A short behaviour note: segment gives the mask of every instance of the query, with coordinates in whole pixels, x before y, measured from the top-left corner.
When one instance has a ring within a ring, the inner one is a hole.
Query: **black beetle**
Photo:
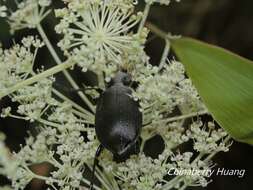
[[[93,189],[94,173],[95,175],[95,168],[98,163],[98,157],[103,149],[105,148],[112,152],[115,158],[121,161],[125,159],[131,155],[138,152],[137,148],[141,129],[142,125],[142,114],[139,109],[139,103],[132,98],[131,95],[132,91],[130,87],[131,82],[131,76],[125,72],[119,71],[116,75],[112,80],[111,84],[100,96],[97,104],[95,118],[95,129],[97,137],[101,144],[99,146],[97,150],[95,155],[92,173],[92,177],[90,187],[91,190]]]

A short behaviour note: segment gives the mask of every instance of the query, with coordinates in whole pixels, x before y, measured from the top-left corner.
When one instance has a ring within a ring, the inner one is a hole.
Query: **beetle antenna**
[[[103,148],[102,144],[100,144],[97,149],[95,155],[93,164],[92,173],[91,181],[90,186],[90,190],[93,190],[93,186],[95,177],[95,172],[96,164],[97,166],[99,162],[98,158],[102,151],[103,151],[104,147]]]

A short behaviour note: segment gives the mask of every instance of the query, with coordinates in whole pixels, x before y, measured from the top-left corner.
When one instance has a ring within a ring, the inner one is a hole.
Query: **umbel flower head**
[[[39,39],[32,37],[34,36],[30,36],[22,39],[22,45],[18,44],[15,44],[12,48],[3,50],[1,46],[0,49],[0,74],[1,72],[0,79],[0,90],[3,91],[5,90],[16,83],[26,79],[33,71],[33,67],[38,49],[42,47],[44,45]]]
[[[85,3],[80,7],[73,7],[66,9],[57,10],[55,15],[63,17],[56,27],[56,32],[64,34],[64,38],[58,44],[61,48],[70,59],[76,62],[81,66],[83,71],[87,71],[89,69],[99,71],[104,71],[108,70],[108,67],[115,71],[120,63],[123,63],[128,54],[133,54],[140,45],[136,40],[136,36],[132,32],[133,27],[139,22],[141,15],[139,14],[133,14],[133,9],[123,9],[113,1],[94,1],[90,3]]]
[[[47,11],[46,8],[51,4],[51,0],[22,0],[24,1],[17,0],[16,2],[15,0],[16,6],[16,10],[14,11],[10,11],[8,14],[6,6],[0,6],[0,17],[7,17],[11,30],[12,33],[17,30],[19,30],[25,28],[34,28],[49,14],[50,10]]]

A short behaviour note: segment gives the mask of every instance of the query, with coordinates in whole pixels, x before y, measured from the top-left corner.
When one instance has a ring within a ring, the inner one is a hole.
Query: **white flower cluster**
[[[46,162],[50,164],[55,167],[55,170],[50,173],[51,177],[46,179],[46,183],[50,184],[52,186],[56,185],[63,189],[69,186],[72,188],[78,188],[83,180],[82,174],[85,169],[84,164],[88,159],[88,163],[93,160],[94,153],[98,145],[95,141],[89,142],[85,142],[84,138],[81,136],[79,127],[72,126],[71,130],[65,127],[60,128],[60,124],[58,129],[49,127],[51,126],[46,126],[41,128],[41,132],[35,137],[29,137],[26,141],[26,145],[14,156],[18,159],[24,164],[22,165],[32,166],[33,164]],[[20,178],[14,179],[12,177],[12,181],[14,184],[19,183]],[[36,177],[33,173],[32,178]],[[62,125],[68,125],[67,123]]]
[[[82,173],[84,170],[84,164],[87,163],[91,164],[97,147],[98,143],[95,139],[95,132],[94,128],[90,128],[89,124],[93,124],[93,117],[90,116],[73,109],[71,104],[67,102],[62,102],[55,99],[52,94],[54,78],[45,78],[34,84],[20,89],[9,95],[12,101],[20,104],[16,110],[12,110],[9,106],[3,110],[1,117],[10,117],[28,120],[31,122],[36,121],[39,123],[39,132],[36,137],[32,136],[26,139],[26,143],[19,152],[12,154],[8,152],[3,143],[4,138],[0,135],[0,158],[1,174],[7,176],[12,182],[13,189],[24,189],[33,178],[37,178],[42,179],[52,186],[56,184],[63,189],[68,186],[77,188],[83,180]],[[11,48],[6,50],[1,50],[1,67],[2,77],[1,84],[2,90],[6,90],[19,82],[25,80],[31,76],[37,75],[33,67],[38,49],[44,45],[39,40],[33,37],[29,37],[22,40],[22,45],[16,44]],[[36,175],[30,168],[31,165],[46,162],[58,168],[58,170],[53,171],[50,178]],[[87,133],[86,141],[80,132]],[[39,73],[44,71],[39,69]]]
[[[11,155],[9,151],[6,147],[4,143],[5,138],[6,138],[4,134],[0,132],[0,156],[1,154],[0,159],[0,175],[6,175],[6,173],[9,174],[7,173],[12,173],[13,169],[9,167],[11,167],[11,165],[9,163],[13,161],[11,160],[10,155]]]
[[[82,4],[80,3],[75,4],[76,0],[68,4],[68,8],[61,9],[56,11],[56,15],[62,18],[56,28],[57,32],[64,35],[63,39],[58,44],[68,57],[72,61],[76,62],[82,69],[85,73],[88,69],[97,73],[104,72],[109,79],[117,69],[125,64],[129,64],[132,62],[139,62],[146,59],[143,50],[143,40],[146,36],[145,31],[138,34],[131,33],[133,27],[138,23],[141,18],[141,13],[134,14],[132,7],[127,9],[123,6],[119,5],[128,5],[123,1],[91,1],[92,3],[87,2]],[[142,53],[142,57],[138,56]]]
[[[175,155],[172,150],[176,148],[179,145],[190,140],[193,140],[195,145],[199,146],[199,142],[195,142],[197,137],[191,134],[194,127],[196,127],[203,135],[205,132],[205,136],[201,142],[203,147],[206,145],[210,147],[214,147],[217,149],[212,151],[211,153],[223,151],[226,152],[230,145],[227,141],[222,139],[227,135],[223,130],[215,130],[212,123],[208,123],[205,127],[200,121],[195,121],[190,129],[185,129],[178,124],[180,123],[176,123],[164,127],[161,135],[164,138],[165,148],[161,154],[155,159],[147,156],[143,153],[133,156],[125,162],[119,163],[117,164],[107,157],[101,157],[101,164],[107,173],[111,173],[117,178],[121,188],[125,190],[132,189],[136,189],[140,190],[143,189],[168,190],[173,188],[178,189],[189,186],[201,186],[205,187],[209,182],[207,173],[200,171],[206,171],[212,168],[212,161],[207,157],[211,152],[211,151],[205,151],[204,148],[196,151],[200,154],[197,156],[190,152],[178,153]],[[187,174],[175,176],[172,180],[168,180],[168,172],[173,170],[184,171],[198,171],[198,174],[192,175]],[[182,139],[176,142],[177,137]],[[182,130],[175,130],[175,128],[179,128]],[[166,135],[171,136],[166,139]],[[207,139],[206,134],[209,134]]]
[[[185,77],[185,71],[183,66],[180,62],[172,61],[161,68],[155,66],[147,65],[138,65],[134,79],[139,82],[138,88],[133,92],[133,96],[140,101],[140,105],[145,117],[144,119],[147,124],[150,120],[155,124],[156,122],[161,123],[163,119],[165,119],[178,107],[183,107],[185,108],[184,112],[195,112],[203,110],[203,105],[201,102],[196,90],[193,86],[190,80]]]
[[[207,112],[190,80],[185,77],[185,71],[182,64],[176,61],[172,61],[157,67],[149,64],[149,59],[144,50],[148,30],[143,26],[148,13],[134,13],[135,0],[63,0],[66,7],[55,11],[57,17],[61,18],[59,23],[56,27],[56,33],[63,34],[63,38],[58,44],[65,55],[68,62],[73,62],[81,67],[83,71],[89,70],[97,73],[99,82],[109,81],[119,69],[125,69],[132,74],[133,80],[137,82],[137,87],[133,91],[133,98],[139,101],[144,118],[141,140],[140,154],[132,156],[124,162],[116,163],[111,153],[105,150],[100,157],[100,165],[97,169],[96,176],[102,187],[95,186],[96,190],[140,189],[155,190],[183,189],[188,186],[198,185],[205,186],[208,182],[207,176],[176,176],[171,180],[168,176],[169,169],[206,169],[210,168],[211,159],[214,154],[221,151],[228,151],[229,146],[225,132],[221,129],[216,129],[212,123],[204,125],[199,121],[193,122],[188,126],[183,127],[185,119],[194,117]],[[32,122],[36,121],[37,135],[30,134],[25,143],[17,153],[10,153],[3,143],[4,139],[0,132],[0,174],[5,175],[11,180],[13,189],[24,189],[31,180],[35,178],[43,180],[49,185],[50,189],[72,190],[86,188],[90,183],[87,176],[93,163],[94,155],[99,144],[95,134],[94,123],[94,115],[92,110],[79,105],[53,88],[54,77],[46,77],[41,80],[20,87],[9,95],[11,100],[20,103],[16,111],[8,107],[3,110],[1,117],[10,117],[28,120]],[[34,37],[23,38],[21,45],[16,44],[10,49],[4,50],[0,48],[0,87],[1,93],[24,81],[47,71],[34,71],[34,65],[37,52],[44,44]],[[48,13],[47,8],[50,4],[51,0],[26,0],[17,4],[18,9],[10,14],[8,20],[13,31],[25,27],[32,28],[37,26]],[[148,157],[144,151],[145,142],[157,135],[161,136],[165,149],[155,158]],[[33,165],[44,163],[55,168],[44,176],[36,174],[33,170]],[[180,145],[188,142],[193,142],[193,150],[181,153],[174,154],[176,149],[180,152]],[[58,56],[40,28],[39,32],[54,58]],[[83,96],[86,103],[98,94],[92,89]],[[145,2],[152,4],[156,2],[168,5],[170,0],[153,0]],[[7,12],[6,7],[0,6],[0,16],[6,16]],[[56,58],[57,63],[61,66],[60,59]],[[87,93],[90,97],[86,98]]]
[[[6,147],[3,141],[4,141],[5,138],[3,134],[1,132],[0,134],[0,175],[4,175],[6,176],[10,179],[19,178],[19,181],[16,187],[13,183],[13,187],[17,189],[20,188],[24,187],[29,183],[32,178],[31,176],[29,180],[27,180],[28,175],[21,175],[25,173],[21,171],[23,170],[22,166],[20,166],[18,159],[16,159],[13,157],[12,157],[10,152]],[[19,175],[20,177],[20,178],[18,177]]]
[[[29,77],[36,74],[33,68],[38,49],[44,45],[41,41],[31,36],[22,40],[22,45],[16,44],[11,48],[6,50],[0,50],[0,73],[1,71],[0,80],[0,87],[1,91],[6,91],[10,87],[17,83],[25,80]],[[25,116],[23,119],[33,121],[39,118],[45,111],[47,105],[54,105],[56,104],[55,100],[51,96],[52,84],[54,80],[53,78],[50,79],[44,79],[33,85],[24,87],[24,88],[18,90],[14,93],[10,95],[13,102],[19,102],[20,104],[18,107],[17,113]],[[10,111],[8,108],[2,116],[11,116]]]
[[[164,176],[166,176],[168,171],[170,167],[170,164],[165,161],[168,156],[169,155],[165,156],[165,154],[161,154],[158,159],[153,159],[150,157],[145,156],[144,154],[139,154],[141,155],[130,157],[132,158],[128,160],[124,163],[119,164],[119,165],[116,171],[115,170],[115,175],[121,179],[122,181],[122,187],[124,190],[131,189],[135,189],[139,190],[146,189],[162,189],[162,180]]]
[[[22,89],[17,90],[17,92],[12,95],[12,101],[16,102],[20,102],[18,103],[22,104],[18,106],[18,108],[17,112],[22,115],[25,115],[27,120],[34,121],[41,117],[46,110],[47,110],[48,106],[57,105],[57,102],[52,97],[51,90],[52,92],[52,84],[54,80],[55,79],[45,79],[31,86],[28,86]]]
[[[187,133],[187,135],[193,139],[195,143],[194,144],[194,149],[199,152],[207,154],[210,154],[215,152],[219,152],[221,151],[226,152],[229,150],[227,144],[221,141],[222,142],[219,142],[222,138],[224,138],[228,135],[227,134],[224,130],[220,129],[214,130],[215,126],[213,123],[209,123],[207,127],[208,127],[208,130],[204,130],[199,127],[203,125],[202,122],[197,122],[192,124],[190,129]],[[217,144],[213,142],[218,142],[220,143],[218,144]]]
[[[36,121],[41,124],[39,133],[36,137],[30,136],[26,141],[26,145],[17,153],[12,155],[8,153],[6,147],[4,150],[2,140],[0,143],[0,166],[4,166],[0,171],[12,181],[12,186],[16,189],[24,189],[33,178],[40,178],[29,169],[31,165],[46,162],[58,167],[58,170],[52,173],[53,183],[51,178],[47,178],[46,183],[53,185],[56,180],[59,186],[71,186],[78,187],[82,179],[82,172],[84,168],[84,162],[91,162],[96,148],[98,144],[95,140],[95,135],[94,128],[85,128],[84,124],[85,120],[78,119],[72,112],[73,110],[68,103],[62,103],[52,97],[52,85],[54,78],[50,78],[46,78],[32,85],[19,89],[10,95],[12,101],[19,103],[18,109],[13,111],[20,115],[14,115],[10,107],[3,109],[2,117],[8,116],[20,119],[30,120],[31,122]],[[1,84],[2,90],[7,89],[15,84],[28,78],[36,74],[33,67],[38,49],[44,45],[37,39],[33,37],[29,37],[22,40],[22,45],[16,44],[10,49],[6,50],[1,50]],[[80,133],[82,131],[88,134],[86,142]],[[64,183],[64,178],[68,178],[68,182]],[[59,157],[59,161],[55,161],[55,157]],[[76,169],[72,163],[74,160],[76,165]],[[57,146],[56,150],[53,148]]]
[[[184,143],[190,140],[189,136],[185,135],[185,130],[182,126],[182,122],[180,121],[176,121],[178,122],[173,122],[168,124],[161,122],[162,123],[157,122],[153,124],[153,123],[145,128],[144,129],[143,138],[149,138],[155,135],[159,135],[163,138],[165,146],[169,149],[172,149],[178,146],[183,143]]]
[[[99,143],[98,142],[95,137],[95,130],[88,125],[83,124],[72,112],[74,111],[69,104],[65,102],[65,103],[55,106],[50,107],[51,111],[47,112],[47,114],[41,115],[41,118],[34,118],[41,123],[38,135],[28,137],[25,144],[20,151],[12,155],[7,156],[6,148],[0,150],[1,155],[0,158],[0,165],[6,166],[1,174],[6,175],[12,182],[12,186],[16,189],[24,189],[29,182],[34,178],[45,180],[47,184],[51,185],[53,188],[56,185],[63,189],[67,187],[78,188],[82,182],[89,184],[83,177],[83,172],[88,168],[85,168],[85,163],[91,165],[93,161],[94,154]],[[32,166],[40,163],[47,163],[55,167],[54,171],[50,172],[50,177],[38,176],[29,168]],[[86,140],[80,133],[87,133]]]
[[[51,4],[51,0],[26,0],[22,1],[14,1],[16,2],[17,10],[15,11],[8,11],[8,13],[5,5],[4,7],[4,5],[0,7],[0,17],[6,17],[8,20],[11,30],[11,32],[25,28],[34,28],[48,15],[50,11],[47,11],[46,8]]]
[[[172,168],[178,171],[205,171],[211,168],[212,167],[210,162],[201,160],[201,156],[199,156],[195,158],[194,157],[192,152],[186,152],[182,154],[179,154],[171,158],[172,163],[173,167]],[[197,176],[197,174],[193,175],[187,174],[189,175],[177,176],[178,179],[176,184],[175,182],[175,187],[177,188],[189,186],[199,186],[206,187],[208,183],[208,181],[207,177],[208,177],[205,172],[199,172]],[[183,186],[181,185],[184,184]]]
[[[44,44],[38,39],[31,36],[30,37],[24,38],[21,45],[17,44],[15,44],[12,48],[4,50],[0,47],[0,74],[1,72],[0,79],[0,90],[3,91],[17,83],[21,81],[26,79],[27,77],[33,73],[33,67],[36,56],[38,49],[42,47]]]

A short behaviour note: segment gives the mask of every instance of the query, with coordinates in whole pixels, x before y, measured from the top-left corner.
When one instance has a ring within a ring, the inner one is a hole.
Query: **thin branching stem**
[[[207,110],[203,110],[205,111],[195,112],[188,114],[183,115],[170,118],[169,118],[165,120],[162,121],[168,122],[172,122],[185,119],[201,115],[208,114],[208,111]]]
[[[76,103],[67,97],[57,90],[56,89],[52,89],[52,92],[59,98],[69,103],[75,108],[84,114],[88,116],[87,117],[91,118],[92,120],[94,117],[95,116],[88,111],[82,107],[80,106]]]
[[[163,67],[166,63],[167,58],[170,50],[170,44],[169,40],[164,40],[166,41],[165,46],[161,59],[159,66],[159,70],[163,68]]]
[[[55,61],[58,65],[62,64],[62,62],[56,52],[51,43],[47,37],[47,36],[42,27],[39,23],[37,26],[37,29],[41,36],[48,49]],[[80,91],[77,92],[80,97],[87,105],[92,112],[95,113],[95,107],[90,101],[84,93]],[[78,90],[79,88],[79,87],[68,72],[69,71],[63,70],[63,73],[64,75],[75,90]]]
[[[47,70],[32,77],[16,84],[13,86],[2,92],[0,92],[0,99],[26,86],[30,85],[39,81],[43,79],[53,75],[59,72],[60,72],[65,69],[73,66],[75,64],[73,63],[66,62],[59,65],[53,67]]]
[[[145,6],[142,19],[139,25],[138,29],[138,33],[140,33],[144,26],[146,21],[149,14],[150,9],[151,5],[150,3],[147,3]]]
[[[145,25],[151,32],[155,34],[159,37],[166,40],[170,40],[169,35],[165,32],[159,28],[155,25],[149,22],[148,21]]]

